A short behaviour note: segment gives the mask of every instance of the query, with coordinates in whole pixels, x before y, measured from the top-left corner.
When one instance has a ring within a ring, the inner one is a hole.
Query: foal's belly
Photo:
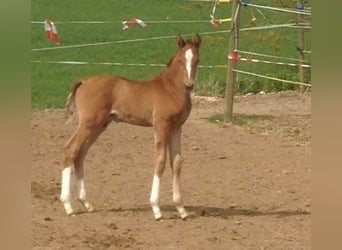
[[[112,110],[110,114],[110,117],[111,115],[113,121],[118,122],[123,122],[134,125],[143,126],[149,127],[152,126],[152,114],[147,113],[145,114],[134,115],[130,114],[125,114],[125,113],[118,110]]]

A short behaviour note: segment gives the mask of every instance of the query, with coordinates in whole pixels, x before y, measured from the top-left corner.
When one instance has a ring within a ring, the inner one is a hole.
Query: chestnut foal
[[[166,69],[159,75],[147,80],[139,81],[117,76],[102,75],[91,77],[77,81],[72,88],[67,99],[66,108],[69,115],[77,110],[79,121],[77,128],[74,133],[64,146],[64,152],[61,193],[60,198],[68,215],[73,213],[71,202],[71,170],[74,166],[77,183],[77,198],[90,213],[94,209],[87,199],[84,181],[83,164],[86,155],[90,147],[111,121],[127,123],[142,126],[153,126],[154,132],[155,155],[154,160],[155,167],[150,200],[155,219],[159,220],[162,216],[159,206],[159,197],[160,181],[165,167],[166,157],[168,148],[173,178],[173,200],[181,218],[185,219],[188,215],[184,208],[180,192],[181,156],[181,128],[191,112],[191,103],[190,92],[193,86],[199,60],[199,49],[201,42],[200,36],[196,34],[193,40],[184,40],[179,34],[177,38],[178,50],[168,63]]]

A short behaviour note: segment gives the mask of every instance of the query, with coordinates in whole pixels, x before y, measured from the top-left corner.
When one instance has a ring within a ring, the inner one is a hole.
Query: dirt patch
[[[161,208],[166,218],[162,221],[154,221],[152,212],[148,202],[152,180],[153,133],[151,128],[136,127],[124,124],[111,124],[90,149],[86,162],[85,176],[89,199],[97,210],[93,213],[85,213],[81,205],[74,199],[73,204],[77,212],[75,216],[66,216],[59,201],[62,150],[63,145],[72,133],[76,124],[66,126],[63,110],[33,111],[31,124],[32,130],[32,172],[31,179],[32,241],[33,249],[299,249],[311,249],[311,164],[311,95],[294,92],[284,92],[276,94],[241,96],[235,98],[234,111],[235,115],[234,124],[221,124],[219,114],[223,112],[224,100],[216,98],[194,97],[192,114],[183,127],[182,148],[184,159],[182,175],[182,192],[185,205],[191,216],[187,221],[180,220],[172,203],[171,172],[167,167],[162,180],[161,193]]]

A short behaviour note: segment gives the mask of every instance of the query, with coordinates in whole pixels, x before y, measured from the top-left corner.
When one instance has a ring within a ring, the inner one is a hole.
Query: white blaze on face
[[[191,75],[191,67],[193,55],[193,53],[191,49],[188,49],[185,53],[186,64],[186,68],[188,75],[189,79]]]

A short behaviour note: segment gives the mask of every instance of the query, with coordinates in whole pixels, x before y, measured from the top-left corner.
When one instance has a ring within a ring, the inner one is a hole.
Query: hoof
[[[163,217],[162,216],[159,206],[154,202],[151,202],[152,209],[155,219],[156,220],[158,221],[159,220]]]
[[[89,204],[90,205],[86,207],[87,211],[90,213],[95,211],[95,210],[93,206]]]
[[[163,217],[161,213],[160,212],[155,214],[154,213],[155,220],[158,221],[162,220]]]
[[[91,212],[95,211],[94,207],[86,200],[79,200],[82,205],[86,208],[87,212]]]
[[[70,204],[64,204],[65,211],[67,215],[71,215],[75,213],[74,212]]]
[[[176,206],[178,212],[181,218],[181,219],[185,220],[189,215],[188,214],[183,206]]]
[[[189,214],[185,212],[186,213],[181,214],[180,216],[182,220],[187,220],[185,219],[189,218]]]
[[[66,214],[69,216],[71,216],[75,215],[73,210],[69,210],[67,212],[66,210]]]

